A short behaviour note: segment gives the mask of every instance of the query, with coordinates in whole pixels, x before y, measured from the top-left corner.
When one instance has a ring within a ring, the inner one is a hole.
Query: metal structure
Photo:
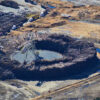
[[[38,38],[38,36],[36,32],[33,34],[34,33],[29,33],[26,39],[27,40],[22,46],[21,53],[27,55],[25,57],[24,64],[27,64],[27,60],[26,62],[27,59],[29,49],[30,50],[32,51],[35,57],[35,60],[39,60],[39,52],[36,52],[35,39],[36,38]]]

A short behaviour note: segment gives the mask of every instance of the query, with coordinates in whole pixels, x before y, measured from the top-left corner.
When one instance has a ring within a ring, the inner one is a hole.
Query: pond
[[[27,52],[27,56],[26,58],[26,53],[22,54],[22,52],[20,51],[18,51],[12,54],[11,56],[11,60],[15,60],[21,63],[24,63],[22,62],[27,61],[27,64],[31,63],[32,61],[36,60],[35,56],[32,50],[28,50]],[[47,50],[37,50],[34,52],[39,52],[39,57],[46,60],[50,60],[59,59],[63,57],[60,53],[55,52]]]

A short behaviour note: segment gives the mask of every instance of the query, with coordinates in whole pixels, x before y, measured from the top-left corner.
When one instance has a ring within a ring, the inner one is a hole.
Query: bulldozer
[[[40,15],[41,14],[27,14],[26,17],[28,19],[33,18],[34,21],[38,19],[39,19]]]

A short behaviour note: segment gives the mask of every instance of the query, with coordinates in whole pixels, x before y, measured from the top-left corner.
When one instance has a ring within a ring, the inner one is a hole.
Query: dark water
[[[11,59],[14,60],[19,61],[17,62],[23,63],[24,61],[28,61],[26,62],[30,63],[34,60],[36,59],[34,54],[35,53],[31,51],[33,50],[29,50],[27,53],[27,57],[26,58],[26,53],[24,54],[21,53],[21,51],[15,53],[11,55]],[[58,59],[64,57],[62,55],[56,52],[45,50],[37,50],[35,51],[39,52],[39,56],[43,58],[43,59],[50,60]]]

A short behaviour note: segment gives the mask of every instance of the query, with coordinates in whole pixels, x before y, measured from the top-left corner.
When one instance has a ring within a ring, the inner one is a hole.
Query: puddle
[[[48,4],[48,7],[52,9],[57,8],[54,6],[52,6]]]
[[[99,54],[100,52],[100,48],[96,48],[96,50]]]
[[[36,60],[34,53],[32,50],[28,50],[27,52],[27,56],[26,58],[26,53],[22,54],[22,52],[20,51],[17,52],[12,54],[11,56],[11,60],[15,60],[21,63],[24,63],[24,61],[27,61],[27,64],[31,63],[32,61]],[[45,50],[36,50],[36,52],[39,52],[39,57],[46,60],[50,60],[59,59],[63,57],[62,55],[56,52]]]

